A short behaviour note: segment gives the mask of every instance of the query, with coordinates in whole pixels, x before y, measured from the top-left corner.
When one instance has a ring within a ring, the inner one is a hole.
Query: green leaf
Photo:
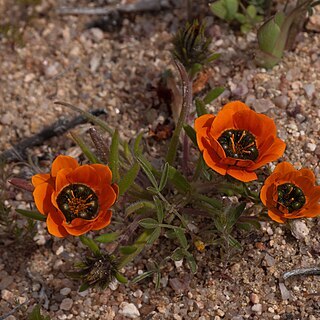
[[[123,254],[125,255],[129,255],[132,254],[137,251],[137,247],[135,246],[124,246],[120,247],[119,251]]]
[[[160,199],[156,196],[153,197],[153,198],[157,213],[157,218],[159,223],[162,223],[164,218],[164,211],[163,204]]]
[[[148,277],[152,276],[156,271],[154,270],[149,270],[151,271],[147,271],[137,276],[133,279],[132,278],[131,283],[137,283]]]
[[[266,53],[274,54],[274,52],[273,52],[277,42],[279,39],[281,31],[281,27],[277,22],[277,20],[280,20],[280,17],[277,13],[276,16],[272,18],[263,24],[258,30],[257,34],[259,46],[260,50]]]
[[[257,10],[256,10],[255,6],[251,5],[249,5],[246,10],[248,15],[251,19],[254,19],[255,18],[257,14]]]
[[[230,246],[233,247],[238,248],[236,249],[241,249],[242,247],[239,241],[238,241],[233,237],[230,235],[229,234],[227,240]]]
[[[173,253],[171,255],[172,260],[177,261],[179,261],[183,259],[185,255],[184,252],[185,251],[181,248],[176,248],[178,249],[175,249]]]
[[[101,243],[109,243],[115,241],[119,236],[120,235],[116,232],[111,232],[113,233],[106,233],[99,236],[95,238],[95,241],[97,241]]]
[[[100,250],[98,246],[93,239],[91,239],[83,235],[80,235],[79,237],[81,242],[90,249],[95,256],[99,256],[101,255]]]
[[[163,190],[167,183],[169,170],[169,165],[167,161],[164,165],[164,166],[161,177],[159,185],[159,191],[161,192]]]
[[[133,161],[132,155],[130,151],[129,145],[127,141],[124,141],[123,146],[124,155],[127,160],[131,163],[132,163],[132,159]]]
[[[140,168],[139,164],[138,163],[134,163],[132,167],[126,172],[120,180],[118,184],[119,190],[119,194],[122,195],[131,187],[135,180],[139,172]]]
[[[203,100],[204,104],[209,104],[214,100],[218,98],[224,91],[225,89],[222,87],[217,87],[213,89],[205,96],[205,98]]]
[[[215,53],[211,55],[210,55],[206,61],[206,63],[212,62],[213,61],[219,58],[221,55],[220,53]]]
[[[237,207],[233,208],[228,212],[227,217],[227,227],[230,231],[231,230],[235,223],[236,223],[243,212],[246,206],[246,204],[245,202],[241,202]]]
[[[150,163],[143,157],[140,155],[141,156],[137,156],[137,160],[139,163],[144,172],[155,189],[159,190],[157,181],[152,172],[150,168],[151,167],[152,167]]]
[[[140,133],[137,137],[134,142],[134,148],[133,146],[134,155],[137,156],[141,154],[142,152],[142,148],[140,146],[141,142],[144,132],[140,132]]]
[[[148,218],[144,218],[146,219],[143,219],[139,221],[139,225],[146,229],[153,229],[158,227],[159,225],[158,221],[154,220],[156,219]]]
[[[254,217],[240,217],[238,221],[237,222],[237,227],[238,225],[241,229],[241,224],[248,224],[252,226],[253,228],[258,230],[261,229],[261,225],[258,219],[254,219]]]
[[[196,133],[194,129],[189,125],[185,124],[183,127],[187,135],[196,147],[198,146],[197,143]]]
[[[36,211],[32,211],[20,209],[16,209],[16,212],[28,218],[32,218],[31,219],[45,222],[46,220],[46,216],[43,215]]]
[[[28,316],[28,320],[50,320],[50,317],[48,316],[42,316],[40,310],[40,306],[38,305],[36,305],[33,309],[31,313]]]
[[[244,14],[240,13],[238,13],[235,15],[235,19],[241,24],[245,24],[247,20],[247,18]]]
[[[161,274],[160,272],[156,272],[155,275],[155,289],[159,289],[161,284]]]
[[[196,273],[197,269],[197,265],[195,260],[192,254],[188,252],[187,251],[186,257],[186,261],[188,264],[192,272],[192,273]]]
[[[129,215],[136,211],[141,210],[139,209],[146,208],[155,209],[155,206],[153,202],[152,201],[142,200],[140,201],[138,201],[132,204],[126,208],[125,213],[127,215]]]
[[[233,19],[235,15],[238,11],[239,4],[239,0],[225,0],[224,3],[227,9],[228,16],[227,17],[229,21]]]
[[[150,234],[148,241],[147,239],[147,244],[153,244],[159,237],[161,233],[161,227],[156,227],[158,228],[155,228],[151,235]]]
[[[80,286],[79,291],[80,292],[82,292],[88,289],[90,286],[88,283],[84,283]]]
[[[210,3],[210,8],[214,15],[215,15],[221,19],[225,20],[227,17],[227,9],[224,5],[224,1],[222,0],[218,1],[217,1],[211,4]]]
[[[119,180],[119,135],[118,130],[115,130],[114,134],[113,134],[110,148],[109,161],[110,161],[109,165],[112,172],[113,178],[113,182],[118,182]]]
[[[119,283],[124,284],[126,284],[128,281],[128,279],[124,276],[118,272],[115,274],[115,277]]]
[[[80,136],[73,132],[70,132],[70,134],[73,139],[78,146],[79,146],[83,153],[91,163],[100,163],[99,159],[96,156],[90,149],[89,147]]]
[[[196,97],[195,101],[197,116],[199,117],[205,114],[208,114],[208,112],[206,108],[205,103],[201,100],[197,98]]]
[[[174,229],[174,231],[183,249],[186,249],[188,246],[187,238],[186,237],[183,230],[181,229]]]
[[[182,193],[186,193],[191,190],[191,186],[185,177],[178,171],[173,167],[171,165],[169,168],[169,179],[172,184]]]

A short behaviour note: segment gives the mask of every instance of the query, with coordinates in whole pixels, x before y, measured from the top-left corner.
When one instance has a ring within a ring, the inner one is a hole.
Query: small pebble
[[[251,309],[253,309],[251,310],[257,313],[262,313],[262,304],[258,303],[258,304],[253,305]]]
[[[257,294],[253,293],[251,293],[250,296],[250,301],[254,304],[258,304],[260,301],[259,296]]]
[[[60,305],[60,309],[63,310],[68,311],[72,308],[73,302],[73,300],[69,298],[64,298],[66,299],[63,299]]]
[[[299,240],[302,240],[306,238],[310,231],[305,222],[300,220],[292,220],[294,221],[290,221],[290,226],[291,232],[294,237]]]
[[[132,319],[136,318],[140,316],[140,313],[136,306],[132,303],[124,302],[122,302],[120,306],[120,308],[119,313],[128,318]]]
[[[60,294],[64,296],[67,296],[71,291],[71,289],[67,287],[64,287],[66,288],[62,288],[60,291]]]

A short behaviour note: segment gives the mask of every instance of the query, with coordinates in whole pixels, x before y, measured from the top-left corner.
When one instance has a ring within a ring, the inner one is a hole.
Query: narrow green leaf
[[[206,63],[212,62],[213,61],[219,58],[221,55],[220,53],[217,53],[210,55],[208,59],[207,58]]]
[[[261,225],[258,219],[254,219],[253,217],[248,218],[250,217],[245,218],[247,217],[240,217],[238,221],[237,222],[237,227],[239,223],[240,224],[250,224],[253,228],[258,230],[261,229]]]
[[[205,103],[201,100],[197,98],[196,97],[195,101],[197,116],[199,117],[203,115],[208,113],[208,112],[206,108]]]
[[[118,184],[119,190],[119,194],[122,195],[131,187],[135,180],[139,172],[140,168],[139,164],[138,163],[134,163],[134,164],[123,176],[120,180]]]
[[[154,230],[147,241],[147,244],[153,244],[159,237],[161,233],[161,227],[158,227],[154,229]]]
[[[29,218],[40,221],[46,221],[46,216],[43,215],[36,211],[32,211],[20,209],[16,209],[16,213],[17,212],[22,215],[28,218]]]
[[[139,209],[146,208],[155,209],[155,206],[153,202],[152,201],[142,200],[140,201],[138,201],[128,206],[125,211],[126,215],[129,215],[136,211],[141,210]]]
[[[88,159],[91,163],[100,163],[99,159],[96,156],[90,149],[89,147],[80,136],[73,132],[70,132],[70,134],[73,139],[78,146],[79,146],[83,153]]]
[[[137,160],[141,166],[141,167],[151,183],[155,189],[159,190],[157,181],[152,172],[150,168],[151,164],[143,157],[141,156],[137,156]]]
[[[197,265],[195,260],[192,254],[188,252],[188,254],[186,256],[186,261],[188,264],[192,273],[196,273],[197,271]]]
[[[100,250],[98,246],[93,239],[91,239],[83,235],[80,235],[79,237],[81,242],[90,249],[95,256],[99,256],[101,255]]]
[[[227,240],[230,246],[233,247],[238,248],[236,249],[241,249],[242,247],[239,241],[238,241],[233,237],[230,235],[229,234]]]
[[[155,289],[159,289],[161,284],[161,274],[160,272],[156,272],[155,275]]]
[[[118,182],[119,180],[119,135],[118,130],[115,130],[114,134],[113,134],[110,148],[109,161],[110,161],[109,165],[112,172],[113,178],[113,182]]]
[[[106,233],[99,236],[95,238],[95,241],[97,241],[101,243],[109,243],[115,241],[119,236],[120,235],[116,232],[111,232],[113,233]]]
[[[139,221],[139,225],[146,229],[153,229],[158,227],[159,225],[158,221],[154,220],[156,219],[148,218],[144,218],[146,219],[143,219]]]
[[[189,125],[185,124],[184,127],[183,127],[187,135],[196,147],[198,147],[197,141],[196,134],[195,130]]]
[[[164,210],[162,201],[156,196],[153,197],[153,198],[157,213],[157,218],[159,223],[162,223],[164,218]]]
[[[184,193],[186,193],[191,190],[191,186],[190,184],[184,176],[178,171],[173,167],[171,165],[169,168],[169,174],[168,174],[170,182],[181,192]]]
[[[132,163],[133,159],[132,155],[130,151],[129,145],[127,141],[124,141],[123,146],[124,155],[127,160],[131,163]]]
[[[124,246],[120,247],[119,251],[123,254],[125,255],[129,255],[132,254],[137,251],[137,247],[135,246]]]
[[[241,202],[237,207],[230,209],[227,215],[227,227],[230,231],[231,230],[235,223],[236,223],[243,212],[246,206],[246,204],[245,202]]]
[[[184,254],[184,250],[182,248],[179,248],[175,249],[173,253],[171,255],[172,260],[177,261],[179,261],[183,259],[185,255]]]
[[[115,276],[115,277],[119,283],[124,284],[126,284],[128,281],[128,279],[124,276],[118,272],[117,272]]]
[[[152,276],[156,271],[154,270],[149,270],[151,271],[147,271],[137,276],[130,281],[132,283],[137,283],[148,277]]]
[[[222,87],[217,87],[213,89],[205,96],[205,98],[203,100],[204,104],[209,104],[214,100],[218,98],[224,91],[225,89]]]
[[[135,157],[136,156],[140,155],[142,152],[142,148],[140,146],[141,142],[144,132],[140,132],[140,135],[139,133],[136,139],[135,138],[133,149]]]
[[[163,169],[159,185],[159,191],[161,192],[163,190],[167,183],[169,171],[169,164],[166,162]]]
[[[187,238],[186,237],[183,230],[179,229],[174,229],[174,231],[183,249],[186,249],[188,246]]]
[[[88,289],[90,286],[88,283],[84,283],[80,286],[79,291],[80,292],[82,292]]]

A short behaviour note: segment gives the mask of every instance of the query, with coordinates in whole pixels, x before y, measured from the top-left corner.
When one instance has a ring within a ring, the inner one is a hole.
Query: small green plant
[[[33,309],[31,313],[29,314],[27,319],[30,320],[50,320],[50,317],[48,316],[44,316],[41,314],[41,310],[39,305],[36,305]]]
[[[263,17],[258,14],[261,10],[261,7],[257,7],[253,4],[249,4],[246,8],[239,0],[218,0],[211,4],[210,7],[214,15],[230,23],[235,22],[239,23],[241,26],[240,28],[243,33],[247,33],[258,23],[262,21]]]
[[[305,15],[308,12],[312,12],[313,7],[319,4],[319,1],[309,0],[298,0],[294,9],[293,9],[288,13],[282,12],[278,12],[272,17],[266,21],[264,23],[258,30],[258,42],[259,48],[256,54],[256,61],[258,65],[267,68],[271,68],[281,61],[284,52],[289,42],[293,42],[298,30],[294,28]]]

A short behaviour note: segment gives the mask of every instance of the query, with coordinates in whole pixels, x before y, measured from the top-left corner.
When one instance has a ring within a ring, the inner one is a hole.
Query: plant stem
[[[168,151],[166,158],[166,162],[173,166],[174,161],[175,161],[180,134],[186,119],[189,114],[189,111],[192,104],[192,83],[184,66],[178,61],[174,60],[176,66],[179,72],[181,78],[182,84],[182,94],[183,100],[180,115],[171,139]],[[186,165],[188,159],[184,158],[183,160]],[[186,156],[184,153],[184,157],[187,156],[188,158],[188,153]],[[183,149],[186,149],[185,145]]]

